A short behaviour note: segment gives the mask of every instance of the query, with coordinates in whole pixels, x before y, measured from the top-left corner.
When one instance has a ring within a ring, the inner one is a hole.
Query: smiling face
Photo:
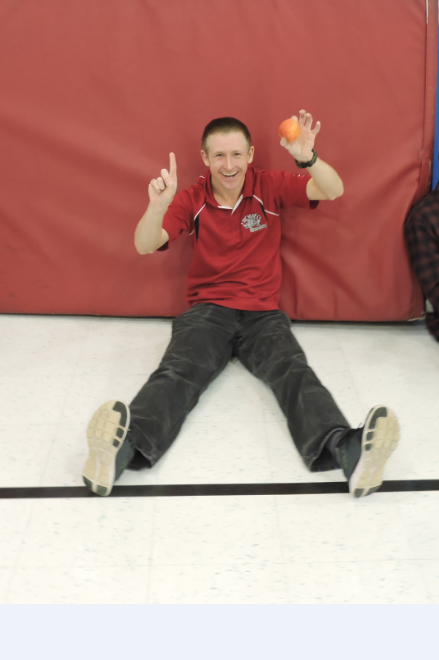
[[[201,154],[205,165],[209,167],[211,174],[211,180],[213,192],[224,200],[231,200],[236,202],[244,184],[245,176],[248,166],[253,160],[254,147],[249,145],[243,133],[239,131],[225,133],[214,133],[207,138],[207,151],[202,150]]]

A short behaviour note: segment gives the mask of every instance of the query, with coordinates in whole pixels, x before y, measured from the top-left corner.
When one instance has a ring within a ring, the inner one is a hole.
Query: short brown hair
[[[207,140],[210,135],[217,133],[241,132],[244,136],[248,144],[249,150],[251,145],[251,135],[246,125],[237,119],[230,117],[223,117],[221,118],[214,119],[208,123],[204,130],[202,138],[202,148],[207,154]]]

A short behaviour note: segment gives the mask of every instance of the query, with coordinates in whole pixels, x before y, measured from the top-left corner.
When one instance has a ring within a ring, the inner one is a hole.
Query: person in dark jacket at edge
[[[439,182],[434,189],[415,204],[409,213],[404,226],[404,233],[407,247],[412,267],[418,278],[426,301],[426,326],[435,339],[439,342]]]

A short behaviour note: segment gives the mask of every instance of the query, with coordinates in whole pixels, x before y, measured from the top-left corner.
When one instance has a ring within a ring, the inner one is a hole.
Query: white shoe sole
[[[108,496],[111,492],[115,479],[116,458],[129,429],[130,419],[130,413],[128,405],[121,401],[109,401],[100,407],[93,416],[87,428],[87,436],[89,448],[89,456],[83,471],[83,480],[87,487],[93,492],[101,496]],[[115,405],[120,410],[114,410]]]
[[[382,484],[385,464],[399,442],[399,425],[395,413],[389,408],[383,405],[372,408],[366,419],[362,435],[362,442],[360,459],[349,481],[349,489],[352,495],[357,498],[366,496],[378,490]]]

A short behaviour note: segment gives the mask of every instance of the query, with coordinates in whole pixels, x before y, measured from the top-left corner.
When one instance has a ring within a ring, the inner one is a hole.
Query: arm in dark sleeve
[[[439,216],[433,214],[427,210],[419,210],[415,208],[409,215],[404,227],[404,233],[411,264],[420,282],[423,291],[426,298],[428,298],[432,290],[439,282]]]

